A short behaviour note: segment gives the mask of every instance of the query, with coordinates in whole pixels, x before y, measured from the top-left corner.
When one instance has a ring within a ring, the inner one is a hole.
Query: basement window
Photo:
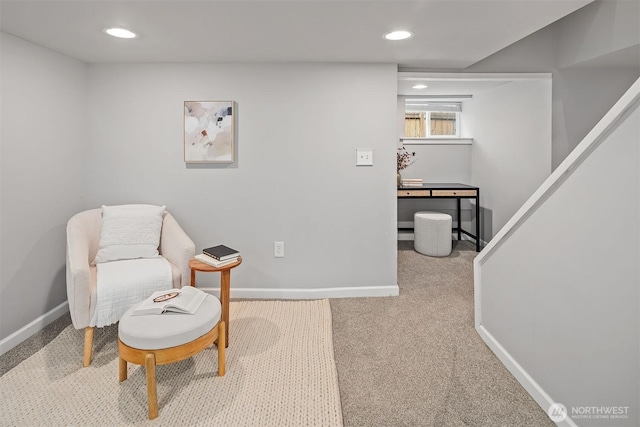
[[[407,98],[405,104],[405,127],[404,138],[460,138],[460,129],[461,103],[455,102],[434,102],[427,99],[415,98]]]

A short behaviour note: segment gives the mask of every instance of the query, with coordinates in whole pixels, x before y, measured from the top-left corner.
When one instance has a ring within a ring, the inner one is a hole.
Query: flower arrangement
[[[404,146],[398,149],[397,156],[397,172],[399,173],[400,171],[405,169],[415,161],[411,158],[416,155],[414,153],[410,153],[406,150]]]

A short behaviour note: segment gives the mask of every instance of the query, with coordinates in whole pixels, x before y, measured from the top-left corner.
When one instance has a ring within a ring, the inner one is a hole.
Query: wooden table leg
[[[224,376],[226,372],[225,347],[226,345],[225,341],[226,329],[224,321],[221,321],[218,325],[218,370],[218,376]]]
[[[190,284],[192,287],[195,287],[195,279],[196,273],[195,269],[191,269],[191,273]]]
[[[230,278],[231,274],[230,269],[221,271],[221,281],[220,300],[222,308],[222,319],[225,323],[225,347],[228,347],[229,343],[229,310],[230,288]]]

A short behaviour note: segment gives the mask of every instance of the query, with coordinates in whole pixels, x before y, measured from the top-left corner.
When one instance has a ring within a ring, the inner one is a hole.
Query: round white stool
[[[218,376],[225,376],[225,322],[221,320],[221,303],[215,296],[207,295],[195,314],[168,313],[148,315],[132,315],[137,305],[130,308],[120,319],[118,328],[119,380],[121,382],[127,379],[127,362],[145,366],[146,372],[149,412],[149,419],[157,418],[158,412],[157,393],[155,371],[156,365],[172,363],[186,359],[205,349],[218,340]]]
[[[446,256],[450,255],[452,248],[452,217],[447,214],[437,212],[423,211],[414,213],[414,249],[419,253],[430,256]]]

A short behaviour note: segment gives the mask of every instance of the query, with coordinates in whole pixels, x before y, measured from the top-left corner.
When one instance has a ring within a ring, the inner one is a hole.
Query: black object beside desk
[[[456,199],[457,211],[457,227],[452,228],[458,233],[458,240],[461,240],[461,234],[463,233],[476,240],[476,251],[480,252],[480,239],[479,188],[464,184],[456,183],[423,183],[422,186],[399,186],[397,189],[397,196],[399,199],[406,198],[431,198],[436,199],[441,198]],[[475,235],[462,229],[461,220],[461,198],[475,199],[476,221],[476,226]]]

